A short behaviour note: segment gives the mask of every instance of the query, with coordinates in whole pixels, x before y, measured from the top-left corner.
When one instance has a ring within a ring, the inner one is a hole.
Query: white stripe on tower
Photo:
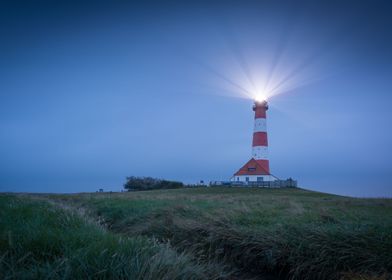
[[[270,173],[269,169],[268,148],[267,126],[266,123],[266,112],[268,109],[268,103],[265,101],[255,101],[253,108],[255,112],[255,117],[253,138],[252,149],[252,156],[265,170],[268,174]]]
[[[268,147],[266,146],[255,146],[253,147],[252,148],[252,156],[257,160],[268,160]]]
[[[265,132],[267,131],[266,120],[265,118],[256,118],[254,124],[254,132]]]

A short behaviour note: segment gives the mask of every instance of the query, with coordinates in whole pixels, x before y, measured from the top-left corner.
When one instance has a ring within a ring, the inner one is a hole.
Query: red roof
[[[245,175],[270,175],[269,170],[269,161],[267,160],[256,160],[252,158],[242,167],[234,174],[234,176]]]

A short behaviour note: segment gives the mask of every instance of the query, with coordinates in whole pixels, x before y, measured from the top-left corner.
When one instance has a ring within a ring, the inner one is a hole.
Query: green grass
[[[166,244],[165,250],[170,251],[173,257],[171,263],[176,269],[170,277],[182,275],[184,279],[203,277],[207,279],[215,278],[242,279],[246,278],[265,279],[390,279],[392,270],[392,199],[357,199],[295,189],[225,188],[211,188],[183,189],[122,193],[105,193],[66,195],[41,195],[35,197],[63,206],[79,209],[85,217],[97,221],[107,229],[101,234],[115,238],[131,238],[145,242],[145,247],[160,251],[162,247],[151,240],[157,240],[159,244]],[[37,247],[51,250],[51,245],[45,244]],[[79,261],[89,267],[89,263],[80,257]],[[59,232],[68,230],[64,226]],[[76,233],[70,240],[77,239]],[[22,216],[20,212],[13,217]],[[189,274],[183,274],[182,268]],[[175,265],[178,260],[182,265]],[[35,265],[42,264],[39,260]],[[149,267],[149,272],[155,270]]]
[[[143,236],[127,237],[114,234],[107,231],[99,225],[82,217],[74,211],[66,210],[53,206],[47,202],[26,197],[6,196],[2,195],[0,201],[0,279],[196,279],[217,278],[224,271],[212,271],[209,266],[196,264],[185,254],[176,253],[168,244],[159,244],[153,240]]]

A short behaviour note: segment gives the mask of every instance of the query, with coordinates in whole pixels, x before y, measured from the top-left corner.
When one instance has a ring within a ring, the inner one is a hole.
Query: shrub
[[[132,176],[126,178],[126,182],[123,187],[129,191],[143,190],[164,189],[175,189],[184,187],[183,183],[181,182],[165,180],[158,179],[150,177],[140,177]]]

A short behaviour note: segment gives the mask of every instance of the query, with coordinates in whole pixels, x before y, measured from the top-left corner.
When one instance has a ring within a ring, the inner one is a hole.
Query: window
[[[256,171],[256,167],[248,167],[248,171]]]
[[[257,177],[257,181],[259,182],[263,181],[263,177]]]
[[[237,181],[239,181],[239,177],[237,177]]]
[[[246,177],[246,182],[249,182],[249,177]]]

